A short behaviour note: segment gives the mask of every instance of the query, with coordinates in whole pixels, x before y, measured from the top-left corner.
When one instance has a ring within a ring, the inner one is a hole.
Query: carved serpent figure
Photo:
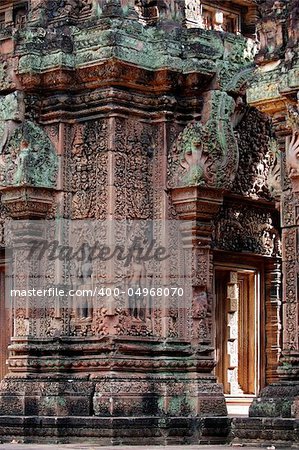
[[[203,185],[211,187],[226,188],[230,188],[234,180],[238,166],[239,160],[239,153],[238,146],[234,131],[234,116],[236,104],[234,100],[227,93],[219,91],[212,91],[209,95],[205,104],[202,118],[209,117],[204,123],[192,123],[187,126],[178,138],[177,144],[181,152],[179,173],[179,185]]]

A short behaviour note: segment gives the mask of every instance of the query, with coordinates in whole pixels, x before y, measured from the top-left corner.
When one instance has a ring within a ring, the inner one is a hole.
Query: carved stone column
[[[299,289],[299,222],[298,218],[299,210],[299,135],[297,125],[292,129],[292,136],[286,139],[286,177],[289,177],[291,189],[284,193],[284,203],[282,208],[283,220],[282,242],[283,246],[283,349],[281,363],[279,370],[280,377],[284,380],[298,380],[299,370],[299,343],[298,339],[299,327],[298,315]],[[290,217],[286,215],[289,209],[292,213]],[[299,393],[299,382],[298,384],[298,395]],[[287,204],[291,199],[291,204]]]
[[[263,389],[260,395],[253,403],[250,409],[250,416],[255,417],[298,417],[297,400],[299,393],[299,384],[298,380],[299,368],[299,358],[298,335],[299,325],[298,321],[299,277],[299,258],[298,247],[299,225],[298,219],[299,203],[299,166],[298,162],[299,146],[297,127],[293,132],[291,137],[286,137],[286,157],[283,169],[281,203],[282,249],[282,314],[283,318],[282,329],[282,344],[281,357],[279,363],[277,380]],[[267,289],[272,283],[270,302],[278,302],[278,293],[277,274],[268,272]],[[270,306],[268,302],[267,313]],[[269,310],[274,312],[273,307]],[[273,338],[273,334],[269,333]]]
[[[293,429],[288,435],[282,432],[281,418],[298,418],[297,403],[299,392],[298,376],[299,372],[298,313],[299,290],[298,283],[299,272],[298,265],[298,245],[299,169],[298,104],[297,106],[299,84],[298,71],[298,61],[295,56],[298,50],[298,19],[296,2],[278,2],[273,0],[259,2],[260,18],[257,29],[260,42],[260,50],[256,60],[261,66],[259,79],[253,83],[248,92],[248,102],[272,117],[278,143],[280,143],[281,156],[280,181],[281,186],[280,205],[282,236],[282,293],[281,297],[282,307],[281,355],[276,377],[270,374],[269,381],[274,381],[263,389],[250,408],[250,416],[256,419],[254,427],[257,431],[264,427],[258,417],[271,417],[267,425],[269,428],[268,435],[271,440],[294,440]],[[278,279],[275,268],[267,268],[267,311],[276,323],[276,312],[279,302],[277,297]],[[270,339],[274,345],[273,351],[267,346],[267,355],[271,358],[275,357],[277,345],[272,341],[275,337],[268,328]],[[289,429],[296,425],[289,421]],[[268,294],[270,288],[270,302]],[[248,427],[252,427],[252,422]]]
[[[265,376],[267,384],[279,381],[278,380],[277,367],[281,353],[281,334],[282,330],[281,315],[282,304],[281,297],[281,264],[277,262],[272,263],[272,259],[267,265],[265,275],[265,290],[266,312],[266,337],[267,335],[266,344],[266,364],[267,370]]]
[[[182,222],[182,231],[184,238],[184,245],[188,248],[192,248],[192,343],[198,348],[198,352],[207,363],[207,367],[211,372],[215,366],[214,353],[214,339],[212,325],[213,303],[213,257],[211,249],[212,220],[218,212],[223,200],[223,196],[220,190],[209,188],[204,188],[193,186],[188,187],[173,188],[171,192],[172,200],[179,218]],[[224,397],[223,395],[222,402],[218,404],[218,409],[224,413],[226,409]]]

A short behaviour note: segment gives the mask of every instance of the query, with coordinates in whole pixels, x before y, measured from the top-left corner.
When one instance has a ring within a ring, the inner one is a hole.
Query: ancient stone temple
[[[0,183],[1,202],[0,319],[0,435],[3,440],[78,442],[144,444],[244,442],[261,439],[292,441],[296,440],[299,392],[298,375],[298,213],[299,209],[298,122],[298,1],[126,0],[3,0],[0,7]],[[143,261],[134,252],[124,272],[108,257],[103,265],[84,251],[94,247],[98,233],[107,245],[101,255],[117,244],[117,251],[133,242],[132,230],[154,237],[155,262]],[[42,246],[50,236],[65,256],[56,258],[43,252],[41,257],[28,258],[32,241]],[[70,240],[84,250],[79,265],[67,255]],[[71,292],[90,288],[94,294],[91,300],[70,299]],[[33,300],[32,289],[46,288],[52,293]],[[249,410],[250,418],[233,418]],[[145,298],[139,299],[139,289],[147,289]]]

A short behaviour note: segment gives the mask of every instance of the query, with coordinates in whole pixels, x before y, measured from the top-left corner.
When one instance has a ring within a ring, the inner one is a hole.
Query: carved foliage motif
[[[4,246],[5,242],[5,235],[7,232],[7,227],[5,232],[5,226],[7,226],[8,216],[9,216],[7,210],[1,201],[1,196],[0,199],[0,247]]]
[[[233,191],[243,195],[251,197],[255,199],[262,198],[269,199],[279,190],[280,180],[280,154],[275,145],[275,141],[271,141],[271,133],[270,122],[263,114],[252,108],[251,108],[240,123],[236,130],[238,135],[238,139],[240,152],[240,158],[238,172],[233,187]]]
[[[208,295],[207,291],[203,288],[196,288],[193,293],[192,310],[192,320],[193,318],[192,327],[192,338],[198,340],[200,343],[209,342],[211,338],[212,321],[211,306],[211,301],[208,301]]]
[[[267,256],[280,256],[280,239],[277,226],[277,219],[271,213],[255,207],[249,207],[239,204],[234,204],[222,208],[215,221],[215,227],[213,235],[213,246],[220,249],[239,252],[244,251]]]
[[[169,126],[167,133],[167,147],[168,151],[167,156],[167,180],[169,185],[173,187],[176,183],[176,180],[174,180],[175,174],[179,171],[181,155],[180,154],[180,146],[175,143],[181,135],[182,131],[182,127],[175,123],[174,123]],[[177,215],[175,208],[172,202],[171,195],[168,195],[169,206],[168,217],[171,219],[175,219]],[[159,153],[157,156],[159,157]]]
[[[299,283],[298,246],[298,229],[294,227],[283,229],[283,273],[285,282],[284,285],[284,297],[286,301],[284,305],[284,334],[285,348],[292,350],[298,350],[298,305]],[[297,210],[293,204],[293,224],[297,223],[296,218],[296,212]]]

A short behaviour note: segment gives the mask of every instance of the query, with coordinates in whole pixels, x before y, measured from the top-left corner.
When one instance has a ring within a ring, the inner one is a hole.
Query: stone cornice
[[[143,27],[140,23],[129,20],[101,20],[98,24],[82,29],[70,26],[64,34],[56,30],[52,37],[50,30],[33,29],[27,28],[16,37],[16,53],[19,59],[16,72],[25,89],[32,89],[46,87],[48,91],[52,87],[56,90],[73,88],[77,85],[94,88],[102,85],[109,75],[116,85],[122,78],[133,87],[135,77],[141,85],[144,72],[148,73],[146,83],[159,91],[159,85],[168,81],[164,74],[173,73],[175,78],[178,75],[199,74],[198,84],[202,84],[203,79],[209,79],[216,74],[225,81],[233,79],[239,72],[252,66],[252,58],[247,52],[247,41],[244,37],[198,29],[181,29],[167,30],[157,27]]]
[[[39,73],[20,73],[18,77],[24,90],[44,89],[48,92],[51,91],[82,91],[82,85],[86,89],[91,89],[126,86],[141,92],[155,94],[168,93],[181,84],[189,86],[190,90],[195,89],[197,85],[203,84],[212,78],[214,72],[205,70],[203,63],[202,68],[193,73],[182,73],[165,68],[153,71],[147,71],[139,67],[112,57],[111,59],[86,67],[81,67],[75,70],[59,67]]]
[[[274,70],[266,71],[258,71],[256,80],[247,91],[247,97],[248,103],[262,111],[272,116],[278,113],[282,112],[286,114],[287,110],[287,105],[294,105],[296,102],[296,97],[299,86],[299,67],[294,67],[288,71],[282,70],[280,67]]]

